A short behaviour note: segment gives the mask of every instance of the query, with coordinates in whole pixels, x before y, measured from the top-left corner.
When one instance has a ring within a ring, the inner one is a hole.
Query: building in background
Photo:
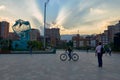
[[[31,29],[30,34],[30,41],[40,41],[40,33],[38,29]]]
[[[15,41],[13,40],[19,40],[21,38],[13,32],[9,32],[8,37],[8,39]]]
[[[1,21],[3,22],[0,22],[0,38],[5,39],[9,38],[8,37],[9,31],[9,26],[10,26],[9,22],[5,21]]]
[[[117,24],[108,26],[108,41],[109,43],[113,43],[114,42],[114,38],[115,34],[120,32],[120,20]]]
[[[77,35],[72,37],[73,45],[74,48],[85,47],[90,46],[90,38],[82,36],[81,37],[78,33]]]
[[[55,46],[59,45],[60,39],[60,29],[58,28],[46,28],[45,31],[46,44],[51,46]]]
[[[40,33],[38,29],[31,29],[30,34],[30,41],[39,41],[40,39]],[[9,32],[8,39],[15,41],[13,40],[19,40],[21,38],[14,33],[15,32]]]
[[[101,35],[94,35],[80,36],[78,33],[75,37],[74,35],[72,39],[73,43],[73,47],[76,48],[87,48],[85,49],[90,48],[88,49],[92,48],[95,48],[99,39],[101,39],[100,36]]]
[[[120,51],[120,32],[118,33],[116,33],[114,37],[114,48]]]
[[[104,33],[101,34],[101,42],[104,44],[102,45],[107,45],[109,43],[108,40],[108,30],[105,30]]]
[[[72,37],[73,45],[74,48],[79,48],[80,46],[80,38],[81,38],[79,34],[76,35]]]
[[[89,47],[94,48],[95,48],[97,44],[96,35],[94,33],[93,35],[89,35],[88,39],[89,43]]]
[[[108,39],[109,43],[113,42],[115,31],[115,26],[114,25],[110,25],[109,27],[108,25]]]

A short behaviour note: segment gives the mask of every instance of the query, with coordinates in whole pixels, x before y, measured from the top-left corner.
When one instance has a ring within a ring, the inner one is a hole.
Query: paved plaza
[[[95,57],[94,52],[91,52],[87,53],[83,51],[74,51],[79,54],[80,59],[77,61],[76,62],[72,61],[61,61],[59,57],[62,52],[63,54],[63,51],[62,50],[58,50],[56,54],[19,54],[0,54],[0,80],[120,80],[120,54],[115,54],[117,53],[112,54],[112,56],[106,55],[103,56],[103,68],[101,68],[97,67],[97,57]]]

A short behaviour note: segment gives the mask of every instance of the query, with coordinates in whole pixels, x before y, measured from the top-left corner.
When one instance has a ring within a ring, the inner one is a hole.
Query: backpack
[[[105,52],[105,50],[103,46],[101,48],[101,53],[104,54]]]

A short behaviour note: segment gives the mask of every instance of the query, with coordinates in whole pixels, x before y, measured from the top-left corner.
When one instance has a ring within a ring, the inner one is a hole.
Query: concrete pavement
[[[19,54],[0,54],[0,80],[120,80],[120,63],[119,65],[120,59],[120,54],[112,54],[112,56],[107,55],[106,57],[104,54],[103,59],[103,68],[98,68],[97,65],[97,57],[95,57],[93,52],[85,53],[87,52],[81,51],[83,52],[76,51],[74,52],[78,53],[78,54],[80,58],[77,62],[71,61],[61,61],[59,58],[60,54],[64,52],[62,50],[58,50],[56,54]]]

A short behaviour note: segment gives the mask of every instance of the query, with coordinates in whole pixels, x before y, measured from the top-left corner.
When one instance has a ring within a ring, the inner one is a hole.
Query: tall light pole
[[[49,1],[50,0],[47,0],[44,4],[44,50],[46,47],[46,37],[45,33],[46,25],[46,7]]]

